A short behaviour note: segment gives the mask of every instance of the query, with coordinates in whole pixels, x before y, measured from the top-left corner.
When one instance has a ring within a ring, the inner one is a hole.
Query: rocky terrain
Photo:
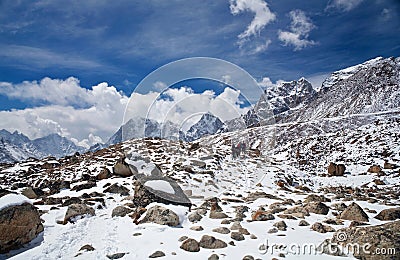
[[[58,158],[50,157],[0,165],[0,258],[25,259],[188,259],[340,259],[344,257],[364,259],[400,259],[400,112],[393,100],[381,103],[371,98],[377,106],[353,108],[357,103],[351,97],[349,106],[329,106],[329,114],[315,112],[309,120],[301,120],[297,111],[309,112],[301,99],[292,99],[290,90],[284,97],[274,99],[289,106],[284,118],[293,118],[241,130],[208,135],[191,142],[150,137],[127,140],[97,151]],[[313,92],[305,81],[299,80],[305,92],[314,96],[306,102],[317,108],[330,100],[322,98],[322,93],[333,95],[335,89],[355,81],[357,72],[363,80],[364,72],[376,67],[378,72],[385,67],[382,78],[393,75],[372,93],[399,83],[395,63],[398,59],[378,59],[332,75],[319,91]],[[232,144],[245,142],[247,149],[236,158],[232,157]],[[262,98],[265,102],[271,94],[266,93]],[[262,112],[263,107],[259,101],[257,109]],[[286,86],[294,90],[293,83]],[[375,98],[387,97],[375,94]],[[370,77],[372,83],[376,77]]]

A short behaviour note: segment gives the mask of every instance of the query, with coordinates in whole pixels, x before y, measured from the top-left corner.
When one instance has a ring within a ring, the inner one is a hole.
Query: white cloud
[[[330,0],[328,4],[325,9],[325,11],[337,10],[343,12],[347,12],[353,9],[359,5],[364,0]]]
[[[259,83],[258,81],[259,86],[261,86],[263,88],[269,88],[274,86],[276,84],[272,83],[272,82],[270,78],[268,77],[264,77]]]
[[[152,85],[154,86],[156,90],[161,91],[165,90],[168,86],[167,85],[167,84],[161,81],[157,81]]]
[[[294,48],[294,50],[300,50],[308,46],[316,44],[314,41],[308,39],[310,31],[315,28],[315,26],[310,19],[306,16],[304,12],[300,10],[294,10],[289,13],[290,19],[291,17],[290,31],[286,31],[278,30],[278,37],[283,43],[286,46],[292,45]]]
[[[253,19],[245,31],[238,35],[238,43],[241,48],[244,47],[245,43],[251,43],[250,37],[258,37],[260,33],[264,28],[267,25],[272,22],[276,19],[276,15],[269,8],[267,3],[263,0],[230,0],[230,9],[232,14],[235,15],[248,11],[252,12],[255,14]],[[253,43],[247,52],[249,54],[256,54],[265,51],[268,47],[271,42],[269,39],[264,42],[260,43]]]

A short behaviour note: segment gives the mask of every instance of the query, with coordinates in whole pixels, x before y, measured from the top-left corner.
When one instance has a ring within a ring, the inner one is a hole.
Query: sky
[[[146,100],[150,103],[159,98],[160,86],[165,88],[163,80],[151,85],[147,93],[135,93],[135,89],[146,76],[161,66],[180,59],[195,57],[209,57],[223,60],[241,67],[263,86],[270,86],[282,80],[290,81],[305,76],[316,88],[332,72],[377,57],[400,56],[400,2],[396,0],[311,0],[307,1],[289,0],[149,0],[143,1],[127,0],[114,1],[96,0],[79,1],[27,0],[0,0],[0,128],[20,131],[32,139],[56,132],[83,145],[90,145],[100,140],[104,141],[116,131],[123,120],[123,115],[132,93],[141,101]],[[242,113],[239,97],[241,88],[230,91],[215,92],[208,96],[210,102],[218,98],[226,98],[231,107]],[[174,86],[187,94],[202,96],[206,90],[193,86]],[[231,75],[227,74],[220,80],[225,82]],[[201,110],[208,110],[207,101]]]

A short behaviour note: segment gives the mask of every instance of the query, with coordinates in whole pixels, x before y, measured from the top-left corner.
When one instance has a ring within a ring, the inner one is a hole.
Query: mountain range
[[[287,82],[281,82],[265,89],[258,102],[245,114],[237,118],[224,122],[210,112],[205,114],[184,133],[179,126],[169,121],[161,123],[154,120],[139,117],[131,119],[121,126],[115,134],[111,136],[105,144],[96,144],[88,150],[95,151],[131,139],[145,137],[159,137],[164,139],[179,140],[190,142],[207,135],[238,130],[248,128],[277,123],[298,122],[304,122],[317,119],[357,114],[376,113],[400,108],[400,58],[385,58],[379,57],[360,64],[334,72],[324,80],[321,86],[314,87],[304,78]],[[85,150],[67,139],[56,134],[37,139],[31,140],[22,134],[15,132],[11,134],[3,129],[0,133],[1,142],[0,147],[0,162],[10,162],[22,160],[31,157],[42,158],[46,156],[60,157],[77,151],[81,152]]]

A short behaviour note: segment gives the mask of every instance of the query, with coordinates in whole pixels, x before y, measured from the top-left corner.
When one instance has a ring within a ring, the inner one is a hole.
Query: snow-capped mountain
[[[204,136],[211,135],[217,133],[224,125],[224,123],[217,117],[210,113],[205,113],[207,114],[203,114],[199,121],[192,125],[189,129],[185,134],[184,139],[186,141],[193,141],[198,139]]]
[[[310,104],[299,109],[283,120],[285,121],[305,121],[329,117],[346,116],[354,114],[376,113],[386,111],[395,110],[400,107],[400,58],[391,57],[386,59],[378,58],[371,60],[359,65],[335,72],[323,82],[321,90],[311,102]]]
[[[53,134],[37,139],[31,140],[26,136],[16,131],[12,133],[4,129],[0,131],[0,162],[4,162],[9,163],[24,160],[30,157],[40,159],[49,156],[53,156],[58,158],[78,152],[84,152],[85,148],[76,145],[68,139],[57,134]]]

